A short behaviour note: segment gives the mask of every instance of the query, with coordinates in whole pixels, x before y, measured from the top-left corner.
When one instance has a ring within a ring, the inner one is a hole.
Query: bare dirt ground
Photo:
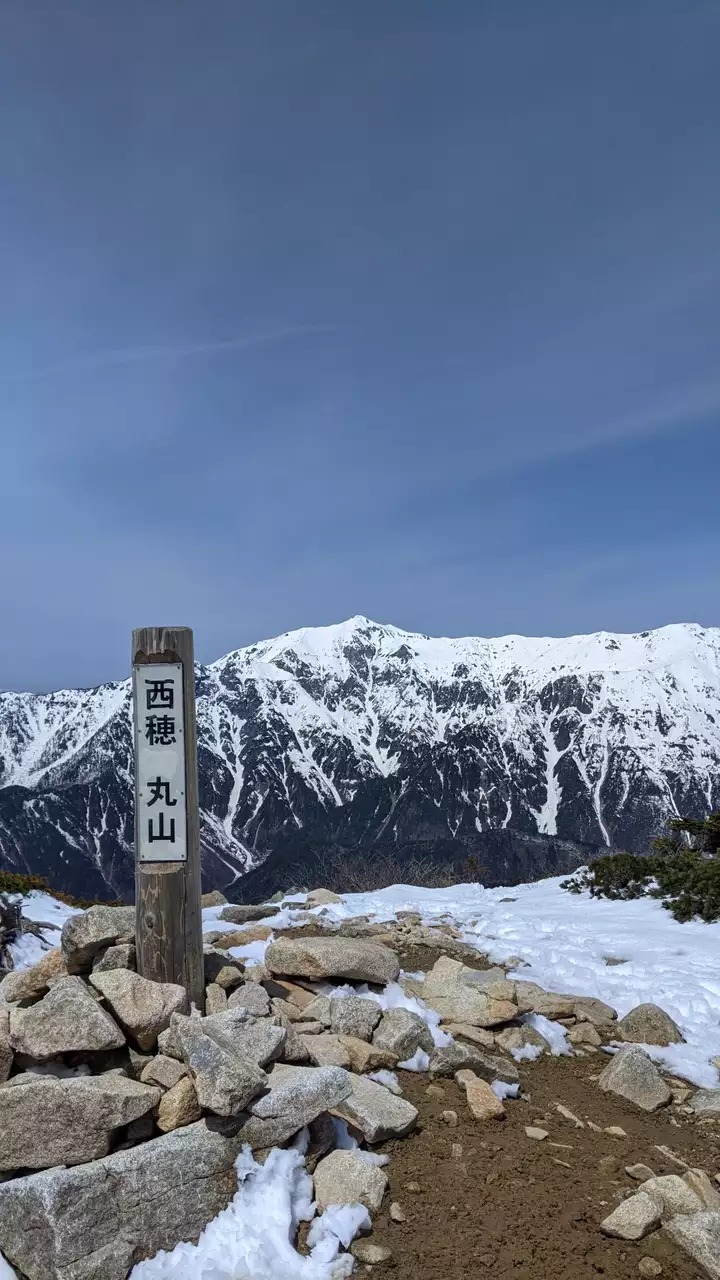
[[[624,1166],[643,1162],[657,1174],[683,1171],[654,1147],[663,1143],[690,1166],[704,1168],[712,1178],[720,1169],[720,1129],[700,1126],[674,1108],[649,1116],[600,1090],[592,1078],[607,1063],[604,1053],[585,1058],[546,1058],[519,1064],[523,1091],[531,1100],[507,1100],[505,1121],[478,1123],[470,1114],[462,1090],[452,1081],[440,1081],[444,1097],[427,1096],[428,1077],[399,1072],[404,1095],[420,1109],[419,1127],[413,1136],[378,1147],[390,1155],[390,1187],[371,1239],[392,1249],[393,1261],[372,1268],[372,1275],[392,1275],[393,1280],[580,1280],[637,1280],[639,1260],[648,1256],[660,1263],[664,1280],[705,1280],[698,1269],[658,1230],[636,1244],[609,1239],[600,1233],[599,1225],[627,1191],[640,1188],[624,1171]],[[554,1111],[559,1101],[585,1121],[622,1127],[628,1135],[622,1139],[576,1127]],[[536,1122],[550,1133],[541,1143],[525,1136],[525,1126]],[[390,1203],[398,1201],[408,1220],[399,1224],[388,1217]],[[441,1115],[446,1109],[457,1112],[458,1127],[450,1127]]]

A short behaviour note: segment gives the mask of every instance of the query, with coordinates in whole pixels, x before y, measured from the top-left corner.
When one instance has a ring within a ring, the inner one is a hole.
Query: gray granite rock
[[[634,1007],[617,1024],[613,1031],[614,1038],[623,1041],[642,1044],[644,1043],[661,1046],[683,1042],[684,1038],[680,1029],[670,1016],[660,1007],[651,1003],[645,1003]]]
[[[93,965],[93,971],[98,972],[107,971],[115,969],[125,969],[136,970],[136,949],[134,943],[121,943],[109,947]]]
[[[48,991],[50,983],[57,978],[67,976],[68,970],[62,950],[58,947],[49,951],[34,965],[26,969],[11,971],[0,982],[0,1004],[11,1002],[22,1003],[38,999]]]
[[[267,1016],[270,1012],[270,997],[264,987],[259,984],[251,983],[243,983],[232,991],[228,999],[228,1009],[242,1008],[257,1016]]]
[[[266,1075],[257,1065],[244,1059],[227,1043],[222,1044],[206,1032],[207,1019],[200,1020],[176,1014],[173,1020],[173,1031],[179,1042],[184,1060],[194,1084],[200,1106],[221,1116],[234,1116],[240,1113],[255,1096],[262,1091],[266,1083]]]
[[[376,1001],[353,996],[342,998],[336,998],[330,1001],[330,1028],[333,1033],[349,1035],[364,1040],[369,1041],[382,1015],[382,1010]]]
[[[404,1008],[388,1009],[383,1015],[372,1037],[373,1044],[394,1054],[401,1061],[406,1061],[412,1058],[418,1049],[431,1054],[435,1047],[432,1035],[426,1022],[416,1013]]]
[[[670,1089],[647,1054],[640,1047],[631,1046],[619,1050],[602,1072],[598,1080],[600,1088],[624,1098],[647,1112],[652,1112],[671,1101],[672,1094]]]
[[[16,1053],[26,1055],[41,1063],[63,1053],[112,1050],[125,1046],[125,1036],[111,1016],[90,992],[82,979],[76,975],[58,979],[42,999],[29,1007],[13,1009],[10,1015],[10,1042]]]
[[[636,1193],[621,1203],[616,1210],[600,1224],[600,1230],[606,1235],[624,1240],[635,1241],[644,1237],[654,1227],[658,1225],[661,1219],[661,1205],[642,1190]]]
[[[699,1266],[703,1268],[706,1275],[712,1280],[720,1280],[720,1211],[706,1210],[689,1216],[676,1216],[665,1224],[665,1231],[678,1246]]]
[[[128,1036],[142,1050],[149,1050],[155,1047],[158,1035],[168,1027],[173,1013],[186,1011],[187,997],[184,988],[175,984],[154,982],[126,969],[117,969],[103,972],[93,971],[90,976],[91,985],[101,993],[119,1023]]]
[[[363,939],[309,937],[305,938],[278,938],[269,945],[265,954],[265,964],[272,974],[318,979],[329,978],[362,981],[384,985],[398,978],[400,966],[396,954],[383,944]]]
[[[12,1265],[30,1280],[124,1280],[132,1264],[163,1249],[171,1250],[181,1240],[195,1241],[206,1225],[225,1207],[238,1187],[234,1164],[244,1142],[242,1135],[228,1136],[200,1121],[139,1146],[75,1168],[58,1168],[0,1184],[0,1248]]]
[[[276,1064],[268,1077],[268,1091],[249,1104],[247,1117],[240,1130],[243,1141],[248,1142],[254,1151],[282,1144],[323,1113],[337,1108],[350,1095],[352,1078],[346,1071],[336,1067],[313,1068]]]
[[[88,971],[99,952],[116,943],[129,943],[135,940],[135,910],[134,906],[116,907],[96,905],[67,919],[61,932],[61,946],[69,973],[82,973]]]
[[[383,1169],[367,1162],[359,1152],[335,1150],[319,1162],[315,1170],[314,1179],[315,1198],[321,1211],[331,1205],[363,1204],[373,1214],[379,1211],[388,1183],[388,1178]]]
[[[265,920],[278,914],[280,908],[276,905],[264,904],[253,905],[237,904],[232,904],[224,907],[219,916],[220,921],[241,925],[256,921]]]
[[[350,1093],[336,1109],[337,1114],[362,1131],[367,1142],[373,1144],[390,1138],[404,1136],[414,1128],[418,1117],[417,1109],[404,1099],[393,1094],[383,1086],[361,1075],[348,1073],[351,1089]]]
[[[137,1119],[157,1105],[161,1096],[160,1090],[113,1072],[97,1076],[80,1076],[68,1079],[30,1073],[14,1078],[13,1086],[0,1089],[0,1172],[24,1168],[45,1168],[59,1164],[73,1165],[96,1159],[108,1153],[111,1131]]]
[[[448,1046],[435,1048],[430,1057],[429,1073],[432,1079],[455,1076],[456,1071],[468,1068],[481,1078],[489,1082],[498,1079],[507,1083],[516,1083],[519,1079],[518,1068],[513,1060],[496,1055],[486,1053],[474,1045],[456,1043]]]
[[[141,1073],[140,1079],[144,1083],[155,1085],[165,1090],[171,1089],[179,1080],[187,1075],[187,1069],[184,1064],[169,1056],[161,1054],[154,1057],[146,1064]]]
[[[720,1117],[720,1088],[704,1088],[697,1091],[689,1101],[689,1105],[698,1116],[716,1117]]]

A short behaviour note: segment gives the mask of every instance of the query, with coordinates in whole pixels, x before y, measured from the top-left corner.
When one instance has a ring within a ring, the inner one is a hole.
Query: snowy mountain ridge
[[[356,847],[450,844],[470,850],[481,834],[504,829],[530,837],[542,834],[568,841],[642,848],[674,812],[700,814],[720,805],[720,630],[682,623],[635,635],[598,634],[565,638],[435,639],[356,617],[333,627],[306,628],[235,651],[196,672],[205,880],[226,885],[297,840]],[[74,887],[128,894],[132,878],[130,681],[48,694],[0,693],[0,859],[3,865],[61,875]],[[566,869],[548,864],[544,873]]]

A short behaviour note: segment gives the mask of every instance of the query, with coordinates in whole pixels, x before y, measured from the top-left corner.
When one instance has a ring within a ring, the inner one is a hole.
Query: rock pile
[[[206,1014],[188,1008],[183,988],[149,981],[135,972],[133,909],[98,906],[68,919],[59,945],[31,969],[8,973],[0,983],[0,1252],[29,1280],[124,1280],[136,1261],[191,1239],[227,1204],[236,1188],[235,1159],[246,1144],[255,1152],[283,1145],[307,1128],[318,1205],[360,1204],[377,1213],[388,1185],[386,1175],[362,1148],[412,1133],[419,1113],[400,1093],[393,1071],[408,1062],[434,1080],[453,1076],[463,1088],[469,1113],[482,1125],[503,1122],[506,1108],[492,1085],[518,1086],[517,1061],[551,1051],[549,1042],[526,1018],[541,1014],[564,1026],[572,1053],[582,1057],[621,1037],[616,1012],[599,1000],[546,991],[532,983],[508,979],[503,969],[480,970],[466,964],[450,931],[425,929],[410,919],[393,929],[359,920],[325,936],[275,937],[266,949],[264,964],[246,968],[228,952],[228,935],[218,931],[205,947]],[[643,1050],[633,1044],[618,1052],[599,1077],[599,1085],[649,1112],[671,1100],[672,1092]],[[612,1234],[623,1210],[636,1237],[669,1215],[657,1198],[672,1193],[665,1178],[660,1189],[645,1186],[602,1225]],[[442,953],[421,983],[401,975],[398,954],[416,934]],[[627,1027],[671,1042],[673,1025],[663,1011],[647,1005]],[[273,907],[224,907],[220,916],[249,936],[273,913]],[[399,979],[408,997],[420,992],[433,1016],[371,998]],[[679,1181],[688,1204],[700,1195],[704,1213],[716,1212],[704,1186],[687,1178]],[[364,984],[361,994],[325,995],[321,984]],[[333,1150],[344,1122],[358,1149]],[[353,1248],[358,1260],[384,1251],[366,1241]],[[712,1097],[696,1108],[713,1115]]]

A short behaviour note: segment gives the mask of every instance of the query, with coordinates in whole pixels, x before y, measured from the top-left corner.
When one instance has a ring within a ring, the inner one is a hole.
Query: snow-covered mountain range
[[[599,634],[558,639],[434,639],[356,617],[336,626],[303,629],[234,652],[197,672],[200,786],[205,887],[227,887],[255,868],[333,847],[439,851],[446,857],[476,852],[497,883],[563,871],[583,860],[589,845],[642,849],[672,814],[700,815],[720,806],[720,631],[685,623],[635,635]],[[53,885],[84,896],[131,896],[133,875],[130,686],[124,682],[48,694],[0,693],[0,866],[46,874]]]

